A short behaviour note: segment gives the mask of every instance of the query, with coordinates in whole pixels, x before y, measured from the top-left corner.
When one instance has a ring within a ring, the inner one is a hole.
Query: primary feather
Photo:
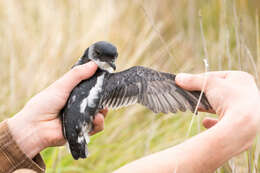
[[[152,69],[140,66],[136,66],[121,72],[115,73],[106,73],[103,87],[103,91],[100,103],[102,107],[106,107],[114,109],[133,104],[138,103],[143,105],[147,107],[154,112],[157,113],[161,112],[166,113],[170,112],[175,113],[179,110],[182,111],[190,110],[194,112],[199,99],[200,91],[187,91],[183,89],[176,85],[175,80],[175,75],[169,73],[159,72]],[[202,109],[208,110],[211,108],[204,94],[199,105]]]

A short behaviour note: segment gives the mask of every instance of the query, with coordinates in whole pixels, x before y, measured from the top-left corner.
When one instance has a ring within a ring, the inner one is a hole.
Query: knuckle
[[[72,72],[76,74],[80,73],[81,70],[80,67],[76,66],[78,67],[74,67],[72,70]]]
[[[181,81],[186,84],[195,83],[197,81],[198,77],[196,76],[192,77],[189,77],[185,78],[186,79]]]
[[[201,79],[199,79],[201,82],[201,88],[204,88],[206,90],[209,86],[215,79],[214,77],[208,76],[202,76]]]
[[[217,77],[213,76],[208,76],[210,77],[207,77],[205,84],[205,92],[209,92],[211,90],[216,87],[216,85],[220,84],[219,83],[219,79]]]
[[[84,76],[83,77],[82,71],[80,67],[74,67],[72,70],[72,72],[73,76],[80,80],[82,80]]]
[[[243,77],[247,79],[254,80],[254,76],[247,72],[243,72],[243,71],[239,73],[242,75],[243,75]]]

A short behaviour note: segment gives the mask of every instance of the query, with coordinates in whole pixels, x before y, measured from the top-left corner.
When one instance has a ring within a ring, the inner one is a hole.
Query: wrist
[[[37,154],[45,148],[45,147],[41,141],[40,132],[38,127],[31,121],[26,119],[22,112],[20,112],[8,120],[8,126],[14,140],[22,151],[30,158],[34,158]]]

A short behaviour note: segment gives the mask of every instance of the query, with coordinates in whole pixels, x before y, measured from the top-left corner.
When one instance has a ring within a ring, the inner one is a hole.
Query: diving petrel
[[[187,91],[177,86],[175,82],[175,75],[169,73],[159,72],[152,69],[140,66],[135,66],[123,71],[115,73],[111,73],[116,69],[115,62],[118,55],[116,47],[108,42],[100,41],[87,48],[84,54],[74,66],[80,65],[93,60],[98,66],[96,73],[90,78],[83,81],[75,87],[71,93],[66,105],[61,112],[64,137],[67,139],[71,153],[74,159],[86,158],[88,154],[87,144],[89,140],[88,133],[93,129],[93,124],[92,124],[95,114],[105,107],[112,108],[113,109],[137,103],[144,105],[154,112],[157,113],[161,112],[166,113],[170,112],[175,113],[179,110],[182,111],[190,110],[194,112],[200,95],[200,91]],[[209,110],[211,107],[204,94],[199,105],[201,109]]]

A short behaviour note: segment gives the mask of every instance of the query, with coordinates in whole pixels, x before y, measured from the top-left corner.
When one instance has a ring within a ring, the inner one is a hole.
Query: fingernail
[[[179,73],[181,74],[177,74],[176,78],[176,82],[180,84],[184,84],[189,78],[190,80],[190,78],[192,75],[185,73]]]

